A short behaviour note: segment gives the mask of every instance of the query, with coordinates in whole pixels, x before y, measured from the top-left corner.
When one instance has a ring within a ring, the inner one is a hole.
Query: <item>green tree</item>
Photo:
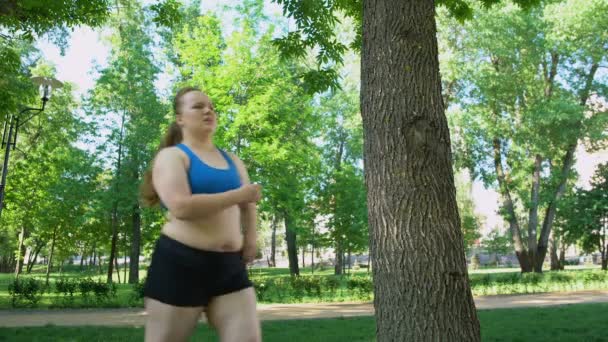
[[[252,181],[261,183],[264,187],[264,200],[259,207],[261,215],[273,219],[275,229],[280,221],[284,222],[291,274],[299,275],[297,235],[311,230],[311,216],[308,209],[313,202],[313,188],[319,168],[318,151],[312,140],[318,129],[311,105],[312,97],[305,93],[298,76],[301,69],[296,63],[280,61],[276,48],[271,43],[274,26],[268,25],[262,30],[263,24],[269,24],[262,14],[263,1],[247,1],[236,8],[235,29],[228,37],[224,38],[220,29],[221,23],[214,14],[208,14],[184,23],[174,38],[175,51],[171,55],[177,56],[179,72],[178,85],[185,84],[198,85],[212,98],[219,116],[219,126],[215,142],[221,147],[235,152],[247,165]]]
[[[356,89],[351,86],[345,89],[331,92],[320,99],[319,114],[322,118],[323,160],[324,170],[321,180],[320,199],[321,197],[320,213],[330,216],[326,226],[336,254],[335,274],[343,274],[345,261],[345,253],[349,256],[354,252],[360,252],[368,249],[368,240],[366,195],[364,186],[363,171],[360,167],[363,158],[362,151],[362,128],[359,113],[359,103]]]
[[[456,196],[461,224],[461,228],[463,236],[465,249],[468,253],[481,236],[479,231],[481,226],[481,218],[475,212],[475,207],[472,195],[472,184],[470,180],[465,177],[469,176],[461,173],[457,173],[455,178]]]
[[[370,231],[371,253],[377,266],[374,270],[375,303],[378,340],[420,340],[427,339],[476,341],[480,339],[479,326],[469,285],[454,188],[450,142],[441,94],[434,1],[407,2],[387,0],[379,1],[320,1],[276,0],[295,21],[296,29],[278,41],[284,54],[293,57],[303,57],[310,48],[316,47],[319,67],[304,77],[316,91],[335,84],[335,66],[340,63],[346,45],[334,40],[334,31],[338,12],[354,19],[357,36],[351,45],[362,51],[361,108],[365,139],[364,150]],[[472,17],[471,2],[462,0],[445,0],[436,3],[446,7],[458,18]],[[539,1],[517,0],[517,4],[530,5]],[[497,0],[480,0],[486,5],[496,4]],[[438,296],[437,293],[450,293],[449,297]]]
[[[572,237],[578,240],[583,250],[588,253],[600,252],[601,258],[601,266],[603,270],[607,270],[608,266],[608,162],[598,166],[590,184],[592,188],[588,190],[578,189],[569,202],[571,205],[564,230]]]
[[[47,271],[51,270],[54,252],[59,249],[63,252],[73,251],[73,238],[80,230],[83,211],[92,192],[95,176],[98,171],[94,158],[73,145],[91,128],[75,114],[76,103],[72,95],[72,85],[66,84],[64,88],[55,92],[53,99],[44,111],[22,128],[11,171],[11,179],[6,190],[7,194],[8,224],[19,227],[20,233],[19,245],[16,249],[18,263],[16,267],[17,276],[22,270],[23,266],[21,262],[28,244],[38,254],[49,241],[51,245],[48,254],[49,260]],[[52,77],[55,71],[47,64],[42,61],[31,71],[36,74]]]
[[[109,66],[101,71],[101,75],[88,99],[88,107],[91,114],[106,122],[110,133],[108,140],[102,147],[110,157],[113,173],[112,179],[108,184],[106,200],[108,204],[111,220],[111,240],[108,269],[108,282],[112,281],[114,264],[120,250],[125,250],[130,243],[130,262],[129,282],[134,283],[138,281],[138,263],[141,247],[142,216],[138,198],[138,188],[148,161],[152,159],[152,153],[157,147],[167,107],[161,103],[157,96],[154,83],[159,70],[153,61],[151,50],[152,42],[151,17],[136,1],[120,1],[120,10],[109,20],[116,29],[111,37],[112,49]],[[118,240],[120,236],[124,237],[122,243]],[[142,222],[144,226],[152,222]],[[132,227],[128,232],[127,227]]]
[[[594,98],[590,95],[605,96],[605,84],[597,73],[598,65],[607,58],[599,52],[596,44],[607,44],[606,37],[597,34],[600,24],[586,25],[588,21],[607,23],[608,20],[597,20],[596,13],[606,13],[608,1],[596,1],[584,5],[579,1],[571,0],[524,11],[513,5],[498,6],[486,11],[478,11],[474,21],[467,24],[453,59],[459,64],[457,85],[460,89],[459,103],[463,110],[456,113],[461,141],[456,142],[465,165],[488,186],[496,187],[502,198],[501,213],[509,225],[516,254],[523,272],[541,272],[558,206],[568,186],[568,180],[576,176],[572,170],[575,159],[574,155],[579,139],[594,144],[605,141],[606,117],[592,106]],[[520,212],[526,212],[526,220],[518,217]],[[522,227],[522,221],[527,221],[527,227]],[[503,38],[494,39],[497,33]],[[562,13],[569,13],[567,19]]]
[[[490,255],[494,254],[494,262],[498,264],[499,257],[508,253],[511,248],[510,241],[510,237],[506,234],[501,234],[499,230],[495,228],[488,234],[487,238],[483,239],[482,245],[485,249]]]

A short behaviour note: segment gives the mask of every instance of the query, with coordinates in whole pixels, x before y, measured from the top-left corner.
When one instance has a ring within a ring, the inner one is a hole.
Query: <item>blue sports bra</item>
[[[179,144],[175,146],[187,154],[190,160],[190,165],[188,171],[188,179],[191,189],[192,194],[212,194],[224,192],[241,187],[241,181],[239,173],[231,157],[225,151],[218,149],[224,157],[228,164],[228,169],[219,169],[208,165],[201,160],[190,148],[183,144]]]

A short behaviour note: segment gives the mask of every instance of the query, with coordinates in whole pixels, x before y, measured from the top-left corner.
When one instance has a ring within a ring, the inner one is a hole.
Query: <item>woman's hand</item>
[[[261,185],[257,184],[246,184],[241,187],[237,190],[240,192],[241,200],[241,204],[250,203],[254,203],[258,202],[261,198],[261,193],[262,189]]]
[[[245,241],[245,242],[242,249],[242,253],[243,261],[246,263],[250,263],[254,261],[257,253],[257,245],[255,241]]]

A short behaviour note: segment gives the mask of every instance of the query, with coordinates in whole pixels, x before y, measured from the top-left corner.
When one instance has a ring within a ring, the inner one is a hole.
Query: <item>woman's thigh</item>
[[[261,341],[260,323],[257,314],[255,293],[253,287],[249,287],[242,290],[216,297],[213,297],[206,310],[207,318],[212,326],[217,330],[222,342],[231,342],[235,341],[242,342],[254,342]]]
[[[145,298],[145,306],[148,317],[147,318],[145,330],[145,342],[178,341],[187,341],[193,332],[204,308],[202,307],[182,307],[166,304],[151,298]]]

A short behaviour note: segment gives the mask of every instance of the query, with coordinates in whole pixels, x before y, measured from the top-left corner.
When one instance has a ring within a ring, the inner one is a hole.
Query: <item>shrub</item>
[[[23,301],[31,306],[36,306],[45,290],[44,283],[35,279],[31,278],[23,279],[15,278],[9,283],[8,288],[9,295],[11,296],[11,305],[15,307],[19,306]]]

